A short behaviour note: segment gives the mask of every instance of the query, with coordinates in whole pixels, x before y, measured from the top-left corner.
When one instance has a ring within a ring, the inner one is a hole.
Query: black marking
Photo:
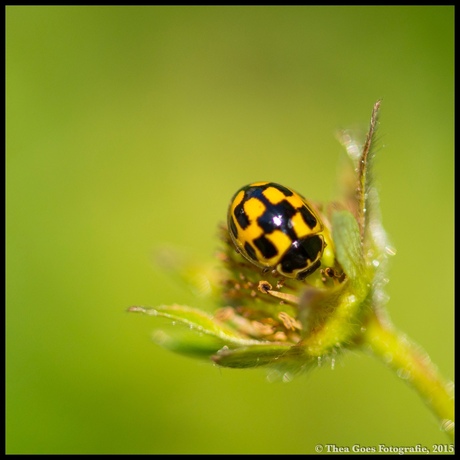
[[[245,229],[249,226],[250,222],[248,217],[244,210],[243,206],[245,201],[245,197],[244,197],[239,204],[235,207],[234,212],[235,219],[243,230]]]
[[[255,246],[259,249],[265,259],[269,259],[278,255],[278,251],[271,241],[270,241],[263,235],[253,240],[253,242]]]
[[[250,259],[256,262],[257,262],[257,256],[254,249],[253,248],[247,241],[244,245],[244,248],[246,253]]]
[[[324,242],[322,237],[318,235],[313,235],[301,240],[294,241],[289,249],[283,256],[281,263],[282,272],[289,274],[304,268],[307,270],[301,272],[305,273],[309,274],[320,266],[315,264],[319,262],[324,248]],[[313,261],[315,266],[316,267],[310,268]]]
[[[247,186],[243,188],[244,192],[244,196],[240,203],[236,206],[234,211],[235,217],[239,225],[244,229],[250,224],[248,215],[244,212],[244,204],[252,198],[259,200],[265,207],[263,214],[257,219],[257,224],[261,227],[265,234],[269,234],[278,229],[290,237],[293,242],[297,237],[292,227],[291,219],[296,214],[297,210],[289,201],[283,200],[276,204],[271,203],[263,193],[266,189],[272,187],[278,189],[286,196],[291,196],[295,193],[279,184],[271,183],[271,182],[263,185],[251,186]]]
[[[313,264],[306,270],[297,274],[296,278],[299,280],[303,280],[309,275],[316,271],[320,266],[322,261],[318,260]]]
[[[266,199],[263,195],[263,191],[268,187],[268,184],[260,186],[248,186],[243,188],[244,191],[245,189],[245,194],[243,200],[242,199],[243,202],[247,201],[252,198],[255,198],[265,203]]]
[[[263,230],[267,234],[273,233],[275,230],[279,230],[283,233],[289,236],[292,241],[296,240],[297,236],[294,231],[292,225],[292,217],[296,214],[296,210],[288,201],[284,200],[275,205],[271,204],[268,200],[265,200],[266,210],[257,220],[258,224]]]
[[[304,206],[299,210],[307,226],[312,230],[317,226],[317,220],[316,218],[310,210],[305,206]]]

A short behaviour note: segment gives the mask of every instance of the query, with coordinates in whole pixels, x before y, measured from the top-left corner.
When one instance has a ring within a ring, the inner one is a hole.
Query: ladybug
[[[328,246],[328,255],[330,259],[332,244],[328,229],[324,225],[317,212],[307,200],[291,189],[273,182],[255,182],[239,189],[232,198],[228,211],[228,228],[231,239],[237,249],[244,257],[255,265],[266,270],[274,270],[284,277],[303,280],[318,269],[322,263],[323,254]]]

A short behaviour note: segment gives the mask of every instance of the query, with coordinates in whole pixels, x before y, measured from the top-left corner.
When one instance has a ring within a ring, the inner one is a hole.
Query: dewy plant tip
[[[207,360],[221,366],[235,368],[268,367],[282,375],[289,375],[289,380],[295,375],[327,362],[333,366],[337,357],[347,350],[361,350],[377,357],[414,388],[438,418],[440,427],[453,437],[453,385],[444,381],[425,352],[393,327],[386,312],[387,261],[395,252],[388,240],[380,217],[378,191],[373,181],[374,143],[380,107],[380,100],[373,107],[369,130],[364,142],[360,144],[347,132],[342,132],[341,141],[348,154],[349,165],[342,171],[343,193],[341,199],[324,207],[312,202],[288,186],[268,181],[254,182],[238,189],[230,200],[226,224],[219,227],[221,248],[216,258],[217,267],[200,271],[195,265],[173,264],[183,279],[195,285],[198,278],[210,288],[197,299],[203,309],[179,305],[162,306],[153,308],[131,307],[130,311],[166,318],[185,327],[162,332],[159,344],[168,349]]]

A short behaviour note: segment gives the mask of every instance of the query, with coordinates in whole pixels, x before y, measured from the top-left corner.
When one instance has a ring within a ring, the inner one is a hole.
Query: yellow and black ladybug
[[[329,265],[333,257],[332,242],[329,233],[318,214],[305,198],[287,187],[271,182],[256,182],[240,188],[233,197],[228,212],[228,227],[231,238],[238,251],[248,260],[257,266],[264,269],[272,269],[286,277],[302,280],[317,270],[321,265],[326,246]]]

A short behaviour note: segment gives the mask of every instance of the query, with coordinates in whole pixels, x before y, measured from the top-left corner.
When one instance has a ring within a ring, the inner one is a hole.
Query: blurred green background
[[[449,441],[416,393],[379,362],[363,354],[348,354],[333,369],[321,368],[290,383],[268,382],[265,370],[227,370],[167,352],[149,341],[157,320],[124,312],[132,304],[153,305],[176,302],[200,306],[192,294],[177,286],[154,264],[153,251],[165,244],[184,250],[197,260],[212,261],[217,244],[216,225],[225,219],[229,199],[238,187],[255,180],[273,180],[287,185],[318,201],[334,199],[337,167],[342,150],[334,135],[338,129],[352,127],[366,130],[374,101],[383,97],[377,168],[384,222],[398,253],[392,261],[389,312],[396,325],[424,347],[446,378],[453,378],[453,68],[453,7],[6,7],[7,350],[7,453],[312,453],[316,444],[377,446],[444,443]]]

